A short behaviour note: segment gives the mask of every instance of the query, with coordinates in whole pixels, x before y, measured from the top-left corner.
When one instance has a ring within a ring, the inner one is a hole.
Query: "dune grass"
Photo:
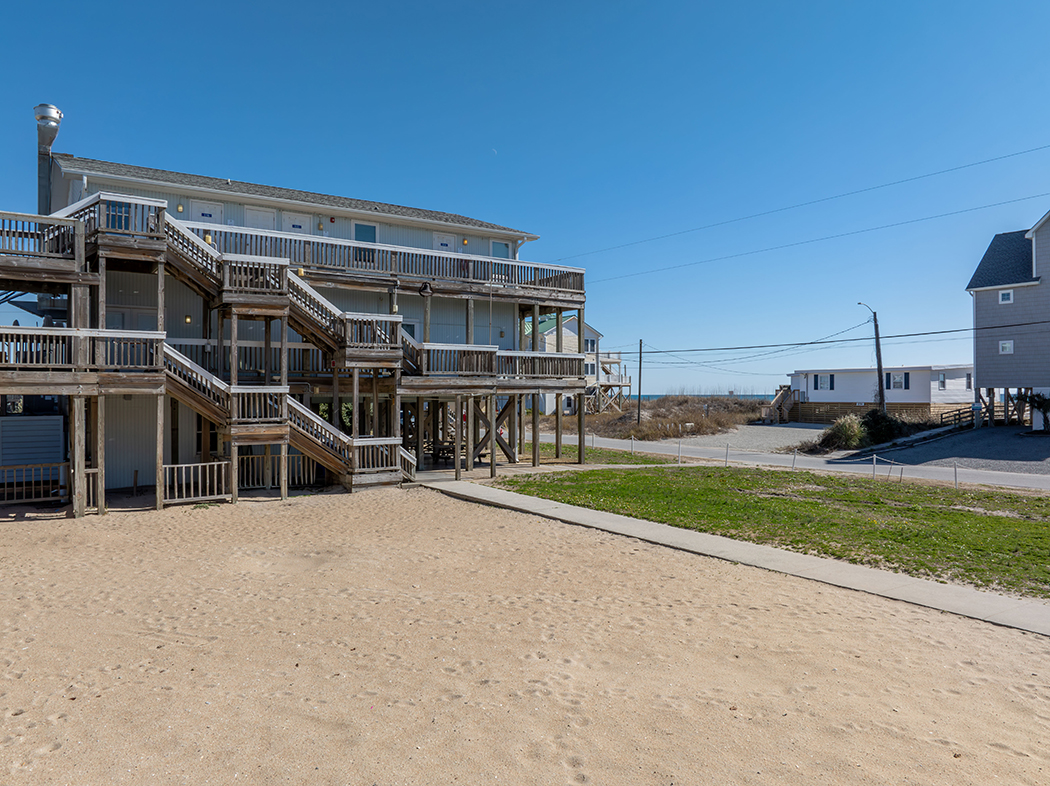
[[[502,478],[500,486],[516,492],[734,538],[901,572],[909,575],[1028,596],[1050,597],[1050,498],[993,490],[956,489],[922,484],[901,484],[860,478],[744,468],[688,467],[676,468],[613,469]]]

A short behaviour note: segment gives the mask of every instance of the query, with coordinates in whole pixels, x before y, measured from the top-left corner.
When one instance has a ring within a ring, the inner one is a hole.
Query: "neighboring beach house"
[[[75,513],[105,509],[105,490],[140,486],[156,489],[156,504],[195,499],[236,499],[239,488],[313,485],[322,474],[350,488],[410,478],[424,459],[448,459],[458,449],[469,469],[484,456],[518,460],[527,408],[537,413],[541,395],[584,396],[584,348],[579,341],[554,354],[521,326],[537,324],[541,313],[582,317],[585,301],[583,269],[524,261],[519,253],[535,234],[459,215],[50,153],[62,114],[49,104],[38,107],[39,214],[0,213],[0,288],[32,315],[46,314],[52,325],[0,327],[0,391],[3,401],[0,438],[6,480],[0,502],[72,496]],[[25,448],[26,417],[56,417],[66,436],[60,457]]]
[[[830,423],[847,414],[861,415],[878,406],[878,371],[874,368],[854,368],[850,369],[820,369],[798,370],[790,374],[790,384],[781,387],[773,402],[770,417],[782,422]],[[969,365],[930,365],[883,368],[887,412],[900,416],[916,418],[938,417],[947,412],[969,408],[973,401],[973,367]]]
[[[584,322],[584,370],[586,385],[585,399],[588,412],[597,413],[610,409],[621,411],[629,399],[631,390],[631,377],[623,372],[624,361],[620,352],[602,352],[599,344],[604,336],[590,325]],[[563,319],[560,331],[557,316],[541,320],[539,326],[541,351],[560,352],[564,346],[579,346],[578,318],[574,315]],[[541,411],[546,415],[557,411],[559,398],[557,394],[548,393],[541,397]],[[564,399],[563,412],[575,413],[576,398]],[[525,322],[523,327],[527,336],[531,335],[531,322]]]
[[[1041,279],[1050,267],[1050,212],[1030,229],[998,234],[992,239],[967,287],[973,302],[975,384],[978,390],[983,419],[989,422],[1000,420],[1024,422],[1025,413],[1024,395],[1029,392],[1050,393],[1050,287]],[[1033,427],[1041,427],[1041,417],[1037,411],[1033,416]]]

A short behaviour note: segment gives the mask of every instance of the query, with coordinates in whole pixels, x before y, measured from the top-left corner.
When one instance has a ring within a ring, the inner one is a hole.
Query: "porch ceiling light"
[[[419,294],[424,297],[428,297],[433,296],[434,292],[430,282],[424,282],[419,289]]]
[[[186,314],[184,318],[184,320],[186,324],[190,324],[192,323],[192,319],[191,315],[187,314]]]

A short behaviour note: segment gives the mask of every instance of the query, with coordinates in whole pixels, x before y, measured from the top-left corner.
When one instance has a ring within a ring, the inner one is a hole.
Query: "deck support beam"
[[[85,396],[71,396],[69,400],[70,416],[70,433],[71,487],[70,491],[74,517],[79,518],[85,516],[86,506],[87,480],[85,451],[86,447]]]
[[[95,415],[95,427],[94,431],[96,443],[95,448],[95,463],[97,470],[97,506],[99,515],[105,515],[107,511],[105,491],[106,487],[105,472],[105,448],[106,444],[105,437],[105,396],[96,396]]]
[[[462,395],[456,395],[455,400],[455,420],[456,424],[455,437],[454,461],[455,465],[455,478],[457,481],[461,479],[461,460],[463,440]]]
[[[489,430],[490,473],[491,478],[496,478],[496,458],[497,436],[496,394],[490,394],[488,398]]]
[[[164,473],[163,469],[164,459],[164,430],[165,422],[164,411],[165,395],[161,394],[156,397],[156,417],[157,421],[156,430],[156,510],[162,510],[164,503]]]

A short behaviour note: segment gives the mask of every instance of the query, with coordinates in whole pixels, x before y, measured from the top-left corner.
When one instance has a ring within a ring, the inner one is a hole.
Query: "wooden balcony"
[[[268,444],[287,443],[289,438],[288,429],[288,387],[276,386],[238,386],[230,386],[230,411],[229,434],[234,444]]]
[[[289,306],[288,260],[267,257],[236,255],[224,255],[222,262],[221,303],[243,310],[285,314]]]
[[[164,332],[98,330],[63,328],[31,328],[0,326],[0,391],[60,395],[95,395],[99,393],[132,392],[156,392],[163,384],[163,354]]]
[[[0,279],[56,284],[81,283],[93,284],[98,282],[97,274],[93,275],[86,266],[84,225],[73,219],[4,212],[0,216]]]
[[[166,245],[166,201],[104,192],[98,192],[53,214],[50,218],[60,217],[83,222],[88,249],[110,257],[146,261],[158,261],[163,258]]]
[[[307,268],[316,275],[333,274],[334,279],[371,280],[378,286],[389,287],[394,280],[439,283],[442,289],[517,299],[531,298],[572,308],[584,301],[584,270],[578,268],[475,256],[459,255],[446,252],[254,229],[194,223],[184,224],[223,254],[242,254],[289,259],[293,267]]]

